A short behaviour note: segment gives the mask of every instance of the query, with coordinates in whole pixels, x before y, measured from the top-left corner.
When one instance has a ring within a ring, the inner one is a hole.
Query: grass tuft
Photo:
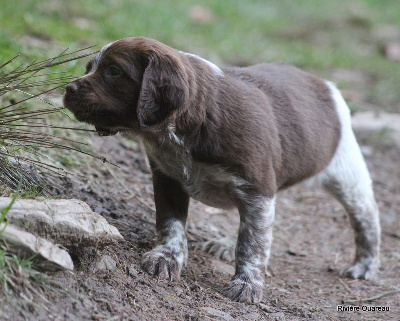
[[[58,126],[48,123],[51,115],[60,114],[70,117],[64,109],[43,98],[51,92],[64,86],[75,77],[59,72],[51,72],[52,67],[71,62],[96,53],[89,51],[92,47],[88,47],[76,51],[70,52],[66,49],[58,55],[52,58],[25,64],[18,64],[19,54],[0,65],[0,184],[15,189],[20,182],[21,189],[33,192],[37,195],[41,193],[46,196],[50,195],[49,190],[43,180],[43,172],[49,177],[53,174],[62,175],[66,173],[65,169],[47,154],[42,151],[49,149],[55,149],[80,152],[108,162],[104,159],[96,156],[81,148],[84,143],[58,135],[54,135],[54,129],[73,131],[95,131],[87,129]],[[40,100],[43,106],[35,109],[30,103],[33,99]]]

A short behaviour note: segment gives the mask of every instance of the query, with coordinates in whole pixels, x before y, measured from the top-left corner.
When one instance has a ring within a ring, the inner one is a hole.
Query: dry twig
[[[357,297],[357,296],[344,281],[340,278],[339,277],[339,281],[350,294],[356,297]]]
[[[350,300],[344,300],[343,303],[351,303],[364,302],[373,301],[381,298],[399,293],[400,293],[400,290],[391,290],[393,291],[389,291],[381,293],[381,294],[366,298],[362,298]]]

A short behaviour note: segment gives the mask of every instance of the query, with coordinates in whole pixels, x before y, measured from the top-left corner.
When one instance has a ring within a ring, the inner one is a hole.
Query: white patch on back
[[[104,46],[93,60],[92,63],[91,69],[88,73],[88,74],[83,77],[88,76],[94,73],[97,69],[99,62],[100,61],[102,56],[104,53],[115,41]]]
[[[180,53],[188,55],[196,58],[202,61],[208,65],[214,72],[217,76],[222,76],[223,74],[223,72],[218,66],[211,62],[201,57],[194,54],[184,52],[180,51],[179,51]]]

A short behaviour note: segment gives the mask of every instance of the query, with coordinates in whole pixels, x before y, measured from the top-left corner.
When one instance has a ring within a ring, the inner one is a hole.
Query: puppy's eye
[[[107,76],[108,75],[112,77],[117,77],[121,76],[123,72],[122,71],[120,68],[114,65],[112,65],[108,68],[107,72]]]

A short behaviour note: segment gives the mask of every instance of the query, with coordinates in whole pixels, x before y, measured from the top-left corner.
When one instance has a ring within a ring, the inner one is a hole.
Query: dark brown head
[[[134,129],[134,130],[159,124],[180,107],[184,106],[189,99],[188,76],[183,62],[178,51],[154,40],[142,37],[121,39],[106,46],[86,66],[86,75],[74,81],[67,85],[64,97],[64,105],[73,112],[78,120],[95,125],[97,130],[105,134],[114,134],[122,129]]]

